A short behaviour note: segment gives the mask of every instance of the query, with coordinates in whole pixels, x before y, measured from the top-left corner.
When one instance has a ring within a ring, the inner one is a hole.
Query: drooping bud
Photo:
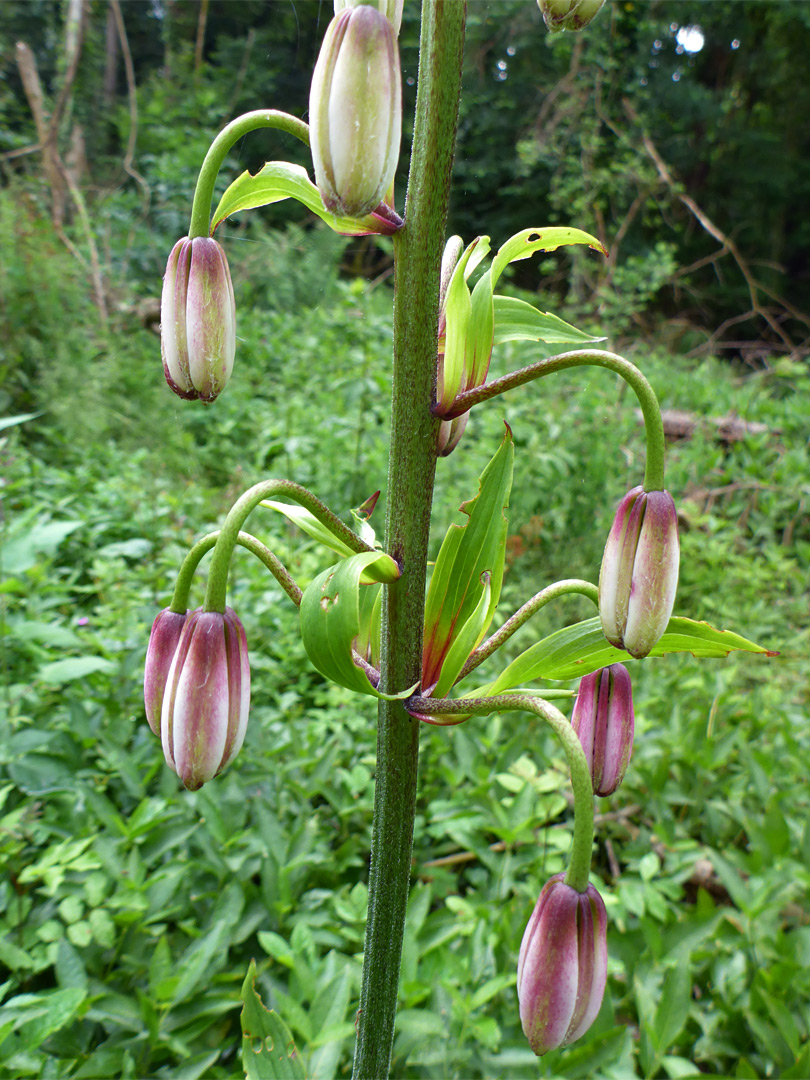
[[[250,702],[250,673],[247,644],[243,625],[230,607],[224,613],[203,611],[201,607],[187,616],[168,675],[161,713],[160,730],[164,755],[168,764],[178,775],[187,789],[196,790],[219,773],[236,755],[244,742]]]
[[[376,6],[379,11],[388,18],[398,36],[400,30],[404,4],[404,0],[371,0],[372,6]],[[334,0],[334,14],[336,15],[345,8],[361,6],[361,0]]]
[[[538,1056],[575,1041],[589,1029],[600,1009],[606,985],[607,971],[606,910],[598,891],[591,884],[583,894],[564,882],[565,873],[561,873],[551,878],[542,890],[524,934],[519,955],[517,982],[521,1024],[532,1049]]]
[[[632,754],[634,730],[634,715],[630,674],[622,664],[617,663],[582,677],[572,716],[572,726],[579,738],[591,771],[594,794],[607,797],[618,788],[624,776]]]
[[[610,643],[637,658],[647,656],[666,629],[674,604],[679,572],[679,545],[676,509],[671,495],[664,490],[647,492],[639,486],[630,491],[620,502],[604,551],[599,580],[599,609],[603,632]]]
[[[200,399],[207,404],[215,400],[230,379],[235,355],[235,306],[233,288],[225,252],[216,240],[204,237],[184,238],[176,243],[169,257],[163,285],[161,304],[161,348],[165,377],[172,390],[184,399]]]
[[[151,729],[155,735],[160,735],[160,722],[162,703],[169,672],[188,612],[178,614],[167,607],[156,616],[152,627],[146,657],[144,676],[144,700],[147,720]]]
[[[590,23],[603,5],[606,0],[537,0],[548,31],[554,33],[565,30],[574,31],[581,31]]]
[[[375,209],[384,199],[392,186],[399,153],[401,134],[401,78],[396,33],[390,21],[375,6],[345,7],[336,15],[327,29],[313,75],[310,94],[310,139],[316,183],[327,210],[337,214],[360,217]]]
[[[442,420],[440,425],[437,443],[437,451],[439,456],[446,457],[450,455],[460,442],[466,428],[470,413],[468,411],[449,421]]]

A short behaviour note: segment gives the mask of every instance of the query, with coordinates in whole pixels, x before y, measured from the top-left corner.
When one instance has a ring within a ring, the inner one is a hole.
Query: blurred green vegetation
[[[212,2],[203,70],[195,72],[196,3],[168,5],[123,5],[139,86],[138,166],[149,193],[120,169],[130,121],[121,78],[109,113],[90,108],[103,91],[104,19],[94,5],[73,115],[84,125],[92,170],[82,178],[102,267],[108,318],[100,318],[90,280],[88,237],[70,214],[59,236],[35,156],[4,161],[0,197],[0,417],[19,419],[0,429],[0,998],[0,1074],[23,1078],[241,1077],[240,987],[253,957],[263,999],[289,1023],[312,1079],[348,1075],[359,987],[375,761],[374,706],[325,683],[306,661],[290,601],[246,552],[237,553],[230,600],[246,624],[253,675],[251,722],[243,752],[225,774],[193,795],[180,789],[143,717],[141,675],[149,629],[188,545],[219,522],[236,495],[262,476],[286,476],[305,484],[341,514],[381,487],[374,525],[384,516],[390,377],[390,244],[339,239],[285,204],[223,228],[239,310],[237,367],[226,393],[208,410],[172,397],[163,381],[152,309],[168,249],[186,227],[192,185],[209,137],[229,115],[262,102],[300,113],[327,6]],[[513,980],[522,931],[543,882],[563,866],[572,824],[563,754],[534,718],[515,713],[422,732],[419,802],[393,1075],[406,1078],[810,1076],[810,798],[807,793],[810,524],[807,361],[759,324],[746,328],[746,347],[711,355],[706,332],[749,303],[743,282],[677,273],[713,248],[676,202],[667,203],[636,137],[609,142],[625,86],[668,160],[727,230],[736,222],[750,253],[797,268],[779,287],[800,308],[806,298],[807,225],[791,206],[807,192],[806,125],[794,120],[806,92],[797,58],[810,31],[802,4],[701,4],[689,9],[713,46],[690,67],[672,49],[672,4],[615,4],[590,37],[545,39],[534,3],[473,4],[453,225],[464,233],[489,231],[496,247],[514,229],[555,219],[614,235],[644,185],[651,185],[609,273],[596,257],[539,260],[510,287],[564,317],[603,332],[647,373],[664,407],[763,425],[728,443],[708,420],[669,448],[667,482],[681,513],[682,563],[677,612],[746,634],[781,655],[698,662],[684,656],[632,664],[638,735],[632,764],[620,791],[599,803],[593,872],[610,914],[610,978],[604,1008],[586,1039],[537,1061],[521,1035]],[[616,501],[642,475],[644,442],[634,400],[607,372],[578,370],[517,390],[474,413],[459,450],[438,465],[433,551],[510,423],[517,444],[508,560],[498,622],[551,580],[570,575],[594,580]],[[59,89],[61,4],[5,2],[0,30],[2,151],[35,139],[8,51],[16,36],[28,35],[48,94]],[[305,585],[330,558],[276,516],[256,511],[250,525]],[[508,658],[539,636],[591,613],[571,597],[539,613],[501,653]],[[577,47],[582,71],[571,107],[552,112],[541,139],[531,130],[544,96],[569,72]],[[229,161],[228,174],[295,150],[259,140]],[[542,354],[510,345],[493,356],[494,376]],[[415,65],[415,22],[409,14],[402,36],[405,76]],[[790,129],[779,169],[768,166],[772,132]],[[712,119],[703,140],[691,138],[696,115]],[[492,62],[509,56],[508,80],[496,81]],[[599,126],[586,118],[604,81]],[[730,17],[745,47],[728,52]],[[660,33],[660,68],[645,67]]]

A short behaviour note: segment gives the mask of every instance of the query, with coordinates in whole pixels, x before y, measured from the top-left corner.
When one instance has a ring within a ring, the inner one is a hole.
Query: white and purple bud
[[[606,0],[538,0],[538,4],[549,32],[554,33],[566,30],[571,31],[581,31],[591,22]]]
[[[169,672],[188,612],[178,613],[166,608],[157,615],[152,626],[146,657],[144,676],[144,701],[147,720],[153,733],[159,737],[162,703]]]
[[[313,74],[309,101],[310,139],[316,183],[326,208],[332,213],[353,217],[361,217],[373,211],[386,197],[392,187],[399,155],[401,135],[401,75],[396,33],[389,19],[372,5],[343,7],[327,29]]]
[[[160,722],[160,731],[164,755],[168,764],[178,775],[187,789],[196,790],[223,770],[237,754],[243,743],[246,731],[250,699],[250,671],[245,631],[234,611],[228,607],[224,613],[205,611],[201,608],[189,613],[185,621],[166,682]]]
[[[521,1025],[532,1049],[538,1056],[577,1040],[589,1029],[600,1009],[607,981],[607,920],[605,906],[596,889],[590,884],[582,894],[564,882],[565,873],[553,876],[542,890],[524,934],[519,955],[517,985]]]
[[[622,664],[617,663],[582,677],[572,716],[572,726],[580,741],[590,768],[594,793],[603,797],[612,794],[621,784],[632,754],[634,733],[634,715],[630,674]]]
[[[165,377],[171,389],[184,399],[200,399],[206,404],[211,403],[223,390],[231,376],[235,352],[235,303],[232,283],[225,253],[217,241],[207,237],[185,238],[176,243],[170,254],[164,279],[161,302],[161,350]]]
[[[389,19],[398,35],[400,30],[403,12],[404,0],[371,0],[372,6],[376,6],[379,11]],[[345,8],[361,6],[361,0],[334,0],[334,14],[336,15]]]
[[[605,548],[599,577],[599,610],[603,632],[610,643],[638,658],[648,655],[665,631],[673,609],[679,574],[679,545],[676,509],[671,495],[663,490],[647,492],[640,486],[630,491],[620,502]]]

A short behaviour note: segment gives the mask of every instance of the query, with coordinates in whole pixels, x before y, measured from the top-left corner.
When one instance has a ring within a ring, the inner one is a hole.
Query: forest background
[[[338,238],[289,202],[239,218],[219,230],[234,276],[239,336],[234,380],[211,409],[177,401],[163,382],[156,331],[160,280],[171,245],[186,231],[195,176],[213,134],[240,111],[275,106],[306,118],[309,80],[331,3],[188,0],[116,3],[5,0],[0,13],[0,450],[3,490],[0,604],[0,1072],[15,1077],[232,1077],[242,1075],[239,990],[252,957],[263,997],[290,1025],[311,1077],[345,1076],[351,1061],[364,920],[374,766],[374,714],[311,669],[283,594],[244,558],[234,568],[234,602],[246,626],[255,681],[250,730],[241,757],[222,777],[193,794],[180,790],[144,720],[140,679],[150,623],[167,601],[184,548],[217,523],[238,492],[264,475],[288,475],[346,511],[385,484],[390,355],[391,245],[382,238]],[[677,612],[739,630],[782,655],[696,663],[685,657],[650,662],[635,673],[636,751],[623,787],[601,803],[594,875],[609,906],[611,971],[603,1013],[582,1043],[537,1061],[521,1036],[514,985],[517,946],[536,895],[571,843],[564,762],[534,720],[496,717],[423,733],[413,873],[393,1074],[401,1077],[670,1076],[802,1077],[810,1074],[810,867],[808,661],[810,204],[810,7],[802,2],[612,2],[584,34],[549,37],[531,0],[471,1],[450,232],[491,235],[494,247],[526,224],[574,223],[603,238],[611,256],[556,254],[518,265],[508,289],[598,334],[641,366],[658,392],[671,436],[667,482],[680,510],[683,555]],[[514,430],[521,479],[513,492],[502,617],[527,593],[562,575],[594,578],[616,500],[637,480],[643,440],[632,403],[605,373],[575,371],[473,417],[461,447],[439,467],[434,536],[437,542],[497,445],[504,417]],[[271,157],[307,163],[305,151],[276,133],[255,133],[230,156],[220,186]],[[262,534],[304,584],[323,566],[307,538],[269,519]],[[402,209],[418,38],[418,6],[408,0],[401,37],[406,128],[397,200]],[[586,613],[560,605],[522,631],[515,648]],[[492,358],[494,375],[515,366],[510,345]]]

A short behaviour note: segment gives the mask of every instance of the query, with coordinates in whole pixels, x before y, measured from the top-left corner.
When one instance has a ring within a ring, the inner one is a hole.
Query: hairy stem
[[[458,111],[465,11],[462,0],[423,0],[416,114],[404,228],[394,238],[396,275],[393,384],[385,549],[402,568],[402,578],[384,590],[380,689],[387,692],[416,683],[420,677],[428,539],[439,421],[430,413],[436,373],[439,276]],[[391,1059],[405,916],[410,878],[417,775],[419,725],[397,701],[379,703],[375,799],[364,962],[353,1075],[356,1080],[379,1080],[388,1076]]]
[[[584,349],[549,357],[493,381],[458,394],[449,409],[442,413],[442,418],[447,420],[460,416],[473,406],[516,387],[561,370],[579,366],[601,366],[614,372],[626,380],[636,395],[642,410],[646,433],[646,464],[644,487],[646,491],[663,490],[665,441],[662,418],[654,390],[640,370],[618,354],[596,349]]]

